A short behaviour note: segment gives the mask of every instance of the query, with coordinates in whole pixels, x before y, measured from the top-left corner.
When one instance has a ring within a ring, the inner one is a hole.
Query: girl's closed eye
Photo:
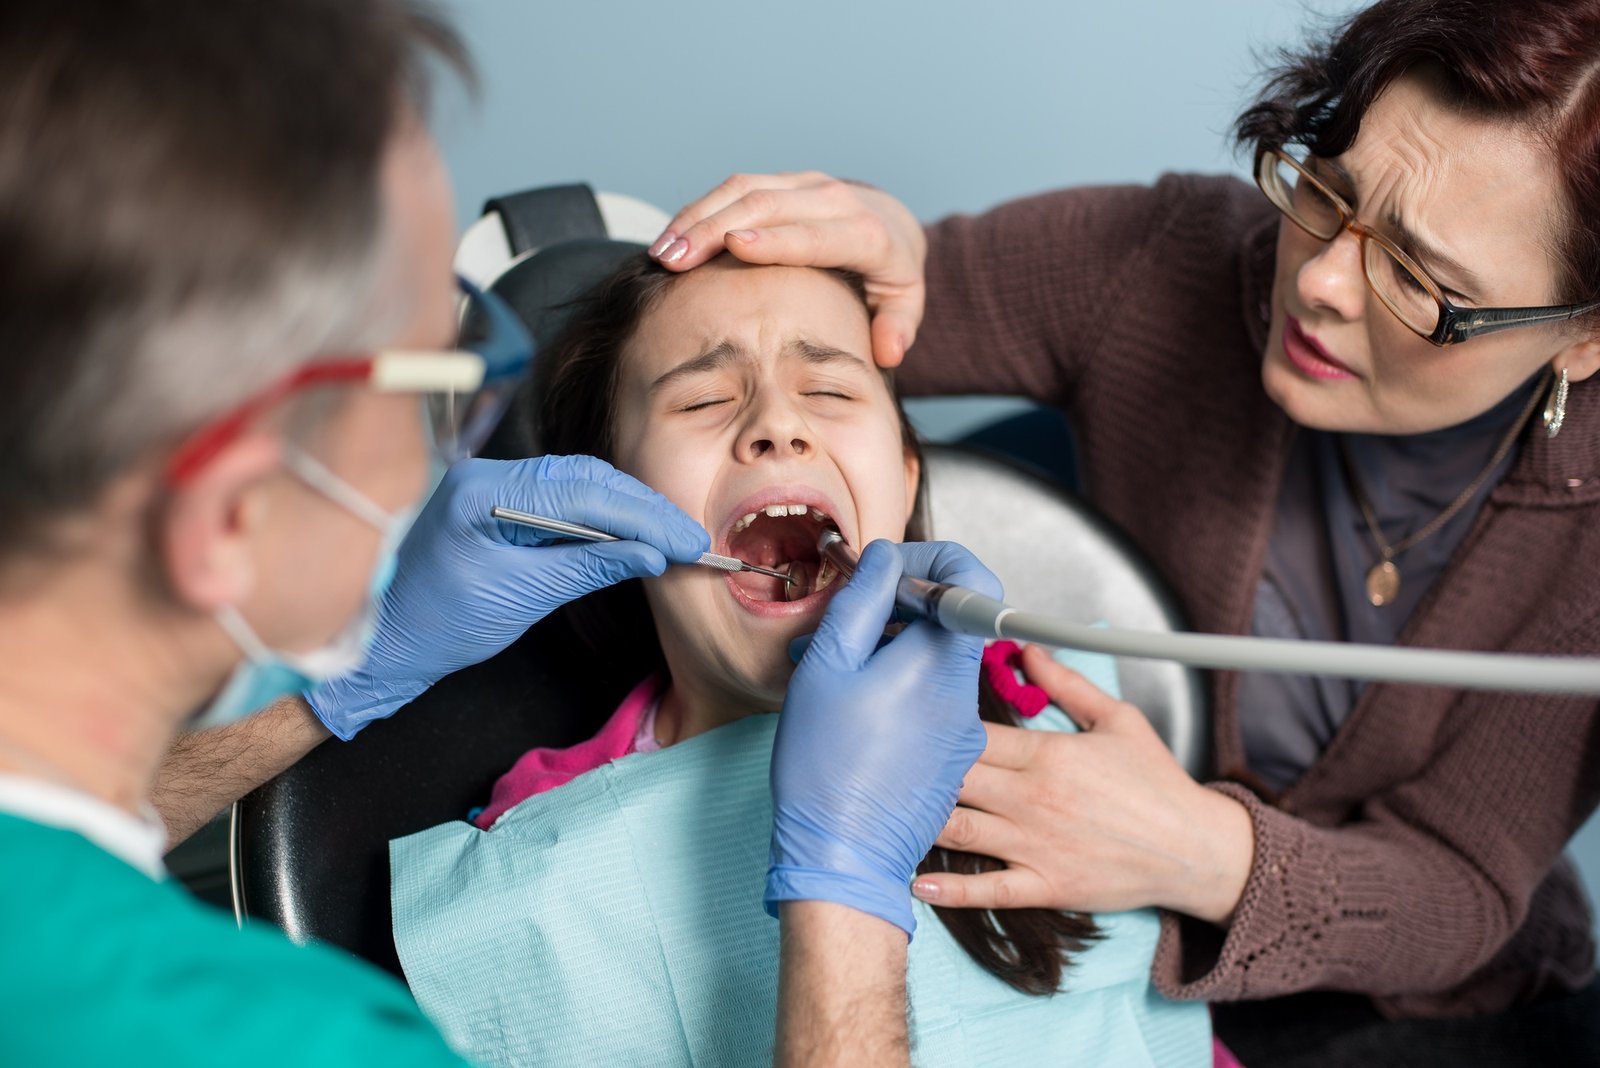
[[[691,413],[709,409],[720,405],[724,405],[731,402],[731,398],[726,396],[718,396],[701,399],[697,399],[675,407],[674,411],[684,413]]]
[[[830,400],[853,401],[862,399],[863,395],[862,383],[855,380],[855,375],[832,373],[818,375],[813,367],[812,373],[798,376],[793,380],[793,386],[798,394],[803,397]]]
[[[687,385],[681,390],[666,395],[661,399],[667,414],[689,414],[711,410],[737,402],[742,391],[725,380],[709,376],[701,382]]]

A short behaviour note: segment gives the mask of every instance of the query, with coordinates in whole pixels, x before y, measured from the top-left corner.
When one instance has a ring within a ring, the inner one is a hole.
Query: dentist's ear
[[[171,492],[157,519],[156,536],[166,579],[176,599],[197,611],[209,613],[220,607],[242,603],[250,596],[256,585],[255,558],[267,503],[266,482],[282,470],[282,442],[274,436],[251,434],[233,442],[183,485]]]

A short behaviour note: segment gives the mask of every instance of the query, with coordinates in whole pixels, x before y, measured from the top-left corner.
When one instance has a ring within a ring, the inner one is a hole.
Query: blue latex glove
[[[968,550],[949,542],[895,544],[879,540],[866,547],[853,578],[835,596],[790,682],[777,731],[772,767],[774,826],[765,899],[770,914],[782,900],[824,900],[847,905],[896,924],[910,935],[915,927],[908,884],[954,809],[964,775],[984,750],[986,737],[978,716],[978,679],[983,640],[951,633],[927,621],[914,622],[880,647],[880,639],[892,613],[895,586],[903,573],[961,585],[999,599],[1000,583]]]
[[[323,684],[305,695],[317,715],[334,734],[346,741],[370,721],[387,717],[449,673],[489,658],[519,638],[527,628],[561,605],[593,591],[627,579],[661,574],[672,563],[691,563],[711,545],[708,532],[665,498],[601,460],[586,456],[549,456],[523,461],[464,460],[453,467],[430,498],[399,549],[397,573],[380,606],[373,643],[361,669]],[[489,512],[495,504],[600,528],[628,541],[550,545],[554,540],[531,528],[494,519]]]

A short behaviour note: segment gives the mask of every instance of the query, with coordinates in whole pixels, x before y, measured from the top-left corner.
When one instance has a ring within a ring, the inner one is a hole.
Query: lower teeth
[[[827,588],[839,574],[829,561],[821,561],[817,563],[794,561],[785,566],[784,571],[794,579],[784,584],[783,599],[787,601],[795,601]]]

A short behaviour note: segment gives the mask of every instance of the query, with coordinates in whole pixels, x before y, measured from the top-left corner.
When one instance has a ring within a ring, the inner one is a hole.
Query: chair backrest
[[[1185,630],[1183,615],[1159,576],[1132,544],[1082,500],[1034,474],[990,455],[965,448],[926,447],[931,537],[965,544],[1003,581],[1007,602],[1018,608],[1076,622],[1159,631]],[[1165,661],[1119,658],[1118,677],[1123,697],[1143,711],[1179,761],[1192,775],[1200,776],[1208,768],[1210,755],[1209,698],[1198,671]]]
[[[369,726],[353,743],[327,743],[234,806],[230,864],[237,915],[277,923],[291,938],[336,944],[399,974],[390,928],[388,841],[464,815],[487,799],[492,782],[530,747],[571,745],[592,735],[635,680],[618,678],[556,620],[543,622],[498,657],[448,677],[391,720]],[[960,448],[933,446],[926,451],[932,534],[967,544],[1001,576],[1013,604],[1082,621],[1166,630],[1182,623],[1158,578],[1122,537],[1061,488],[1000,460]],[[537,342],[547,342],[560,327],[564,303],[640,246],[602,239],[567,240],[515,258],[492,285],[526,319]],[[1204,692],[1193,673],[1173,665],[1128,660],[1118,667],[1125,695],[1146,711],[1186,768],[1201,768],[1209,735]],[[528,456],[534,447],[521,408],[530,402],[525,391],[485,449],[486,456]]]
[[[401,974],[390,933],[388,841],[466,815],[472,807],[486,803],[493,781],[530,747],[572,745],[593,735],[625,692],[563,627],[547,620],[494,659],[447,677],[393,718],[369,726],[352,742],[329,741],[233,806],[230,870],[236,916],[275,923],[297,942],[316,940],[339,946]]]

